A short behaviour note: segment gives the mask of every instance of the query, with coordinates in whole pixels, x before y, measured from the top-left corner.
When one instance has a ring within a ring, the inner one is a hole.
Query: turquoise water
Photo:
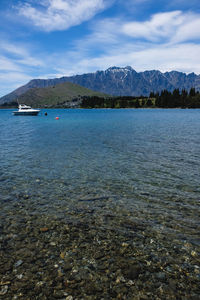
[[[1,278],[0,295],[7,299],[73,299],[112,299],[138,299],[198,299],[200,274],[199,261],[200,241],[199,236],[200,230],[200,190],[199,181],[200,159],[200,110],[158,109],[129,109],[109,110],[54,109],[47,110],[48,116],[44,115],[45,109],[37,116],[12,116],[12,110],[0,110],[0,230]]]
[[[96,110],[69,110],[55,109],[48,111],[48,116],[44,116],[44,110],[38,117],[28,116],[13,116],[10,110],[0,110],[0,164],[1,168],[0,179],[1,199],[11,207],[19,197],[25,195],[30,198],[35,211],[52,211],[62,215],[62,208],[67,206],[76,208],[78,200],[87,198],[108,197],[112,198],[111,205],[121,205],[131,210],[136,208],[146,210],[151,215],[149,221],[155,222],[157,214],[168,214],[177,221],[184,217],[184,222],[199,222],[196,218],[199,205],[200,188],[199,183],[200,155],[200,110],[158,110],[146,109],[106,110],[102,109]],[[188,208],[189,214],[183,215]],[[54,120],[57,115],[60,120]]]

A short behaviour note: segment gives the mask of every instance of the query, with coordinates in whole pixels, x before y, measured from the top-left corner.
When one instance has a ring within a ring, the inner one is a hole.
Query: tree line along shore
[[[44,108],[99,108],[200,108],[200,92],[195,90],[195,88],[191,88],[189,92],[184,89],[181,91],[178,89],[176,89],[172,92],[164,90],[159,93],[151,92],[149,97],[141,96],[137,97],[131,96],[110,96],[106,97],[96,96],[82,96],[74,99],[70,101],[58,102],[56,105],[52,104],[44,105]],[[18,103],[14,101],[2,104],[0,108],[13,108],[18,106]],[[37,102],[33,105],[37,107]]]
[[[149,97],[140,96],[140,97],[123,96],[106,98],[96,97],[83,97],[81,105],[82,108],[200,108],[200,93],[193,88],[192,87],[188,93],[185,89],[180,92],[180,89],[176,89],[172,92],[165,90],[161,91],[161,93],[157,93],[151,92]]]

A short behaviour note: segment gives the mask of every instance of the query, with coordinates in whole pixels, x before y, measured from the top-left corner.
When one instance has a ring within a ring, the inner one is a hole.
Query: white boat
[[[31,108],[31,107],[24,104],[19,104],[18,111],[13,111],[13,114],[16,115],[30,115],[34,116],[39,115],[37,114],[41,111],[40,110]]]

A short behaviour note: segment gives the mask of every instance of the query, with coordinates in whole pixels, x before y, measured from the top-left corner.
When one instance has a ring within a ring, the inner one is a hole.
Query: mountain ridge
[[[79,107],[82,100],[85,96],[90,97],[99,97],[103,98],[109,96],[102,93],[93,91],[76,84],[69,82],[60,83],[55,85],[41,88],[36,88],[38,87],[28,89],[27,91],[19,96],[18,101],[20,103],[25,103],[33,107],[60,107],[58,106],[67,107]]]
[[[93,73],[86,73],[81,75],[67,76],[51,79],[33,79],[26,84],[18,88],[12,92],[0,98],[0,104],[13,101],[32,88],[41,88],[53,86],[66,82],[70,82],[95,91],[115,96],[141,96],[139,95],[148,96],[152,92],[160,92],[165,89],[172,92],[176,88],[188,90],[193,87],[200,92],[200,75],[196,75],[195,73],[191,73],[187,74],[179,71],[162,72],[158,70],[147,70],[143,72],[136,72],[131,66],[121,67],[113,66],[103,71],[99,70]]]

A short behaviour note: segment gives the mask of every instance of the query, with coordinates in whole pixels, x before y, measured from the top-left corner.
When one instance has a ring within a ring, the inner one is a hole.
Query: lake
[[[200,110],[162,109],[45,109],[37,116],[12,116],[12,110],[0,110],[0,188],[1,192],[0,207],[1,253],[2,257],[1,266],[2,280],[5,284],[0,285],[0,295],[4,295],[4,299],[11,299],[15,296],[24,299],[90,299],[157,299],[197,299],[200,291],[199,286],[200,273],[199,262],[200,238],[200,209],[199,205],[200,193],[199,177],[200,163]]]

